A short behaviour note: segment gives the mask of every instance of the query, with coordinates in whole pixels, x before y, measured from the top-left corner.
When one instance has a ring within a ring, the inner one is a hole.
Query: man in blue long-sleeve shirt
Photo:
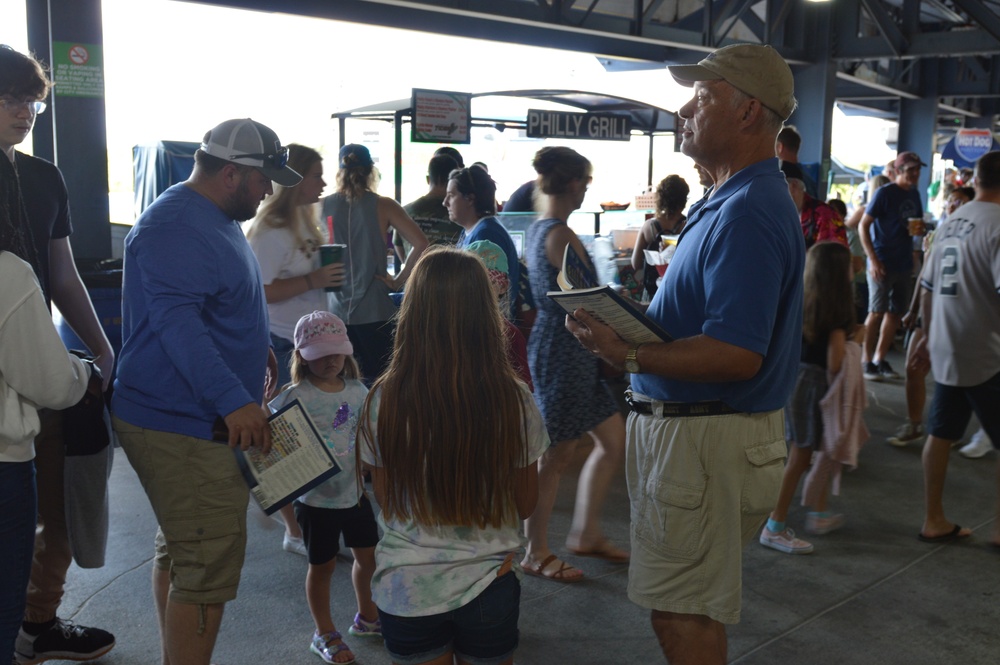
[[[159,523],[153,588],[161,629],[163,662],[208,665],[226,602],[235,598],[245,551],[248,492],[230,448],[212,441],[213,425],[222,418],[228,430],[228,446],[271,448],[267,418],[261,406],[273,357],[269,350],[268,319],[260,269],[238,223],[253,217],[264,195],[272,193],[272,180],[286,186],[296,185],[302,178],[286,166],[287,152],[272,130],[249,119],[225,121],[208,133],[196,155],[192,177],[164,192],[142,215],[126,239],[123,291],[123,337],[114,400],[115,426],[123,448],[143,484]]]

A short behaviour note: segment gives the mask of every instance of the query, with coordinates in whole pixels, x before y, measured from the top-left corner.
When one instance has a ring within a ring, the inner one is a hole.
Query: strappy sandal
[[[356,661],[353,653],[350,648],[343,642],[341,633],[335,631],[320,635],[315,633],[310,647],[310,651],[316,654],[327,663],[334,665],[350,665]],[[336,656],[345,651],[350,654],[350,659],[337,661]],[[339,641],[339,643],[333,643]]]
[[[523,570],[530,575],[564,583],[575,583],[581,581],[584,576],[581,570],[580,576],[568,577],[566,571],[580,570],[562,561],[554,554],[552,554],[544,560],[534,565],[522,566]],[[551,564],[558,561],[559,566],[550,569]],[[552,572],[545,572],[549,569]]]

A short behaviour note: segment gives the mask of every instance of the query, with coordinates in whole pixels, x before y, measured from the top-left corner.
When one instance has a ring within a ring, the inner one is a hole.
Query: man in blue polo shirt
[[[632,373],[625,470],[631,502],[632,530],[629,598],[651,611],[652,626],[670,664],[721,665],[727,661],[725,624],[739,622],[741,597],[741,549],[754,538],[778,498],[786,453],[782,409],[796,378],[801,345],[804,244],[797,213],[774,155],[775,136],[795,107],[792,72],[773,47],[736,44],[716,51],[696,65],[669,67],[675,80],[694,89],[694,98],[678,111],[683,121],[681,150],[710,173],[716,186],[691,208],[671,266],[646,313],[675,339],[667,343],[631,345],[581,309],[566,324],[583,345],[607,361]]]

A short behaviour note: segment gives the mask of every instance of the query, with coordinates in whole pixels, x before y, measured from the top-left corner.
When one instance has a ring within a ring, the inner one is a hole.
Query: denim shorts
[[[975,386],[957,387],[935,383],[935,391],[929,413],[927,430],[932,436],[949,441],[959,441],[963,436],[974,411],[984,430],[994,443],[994,447],[1000,444],[1000,373]]]
[[[278,381],[277,386],[279,390],[291,382],[290,365],[292,357],[294,353],[294,343],[272,333],[270,337],[274,353],[276,357],[278,368]]]
[[[397,665],[415,665],[430,661],[452,652],[463,662],[473,665],[497,665],[511,658],[518,644],[519,634],[517,626],[519,616],[520,582],[512,571],[497,578],[477,598],[460,608],[437,615],[414,617],[401,617],[379,610],[385,647]]]

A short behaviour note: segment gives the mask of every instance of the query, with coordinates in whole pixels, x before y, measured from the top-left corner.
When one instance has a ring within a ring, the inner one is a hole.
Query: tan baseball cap
[[[763,105],[776,113],[784,120],[788,119],[797,105],[794,95],[794,80],[789,66],[773,47],[767,45],[747,44],[725,46],[713,52],[696,65],[679,65],[667,67],[673,77],[681,85],[691,87],[697,81],[724,80],[739,90],[759,100]]]

